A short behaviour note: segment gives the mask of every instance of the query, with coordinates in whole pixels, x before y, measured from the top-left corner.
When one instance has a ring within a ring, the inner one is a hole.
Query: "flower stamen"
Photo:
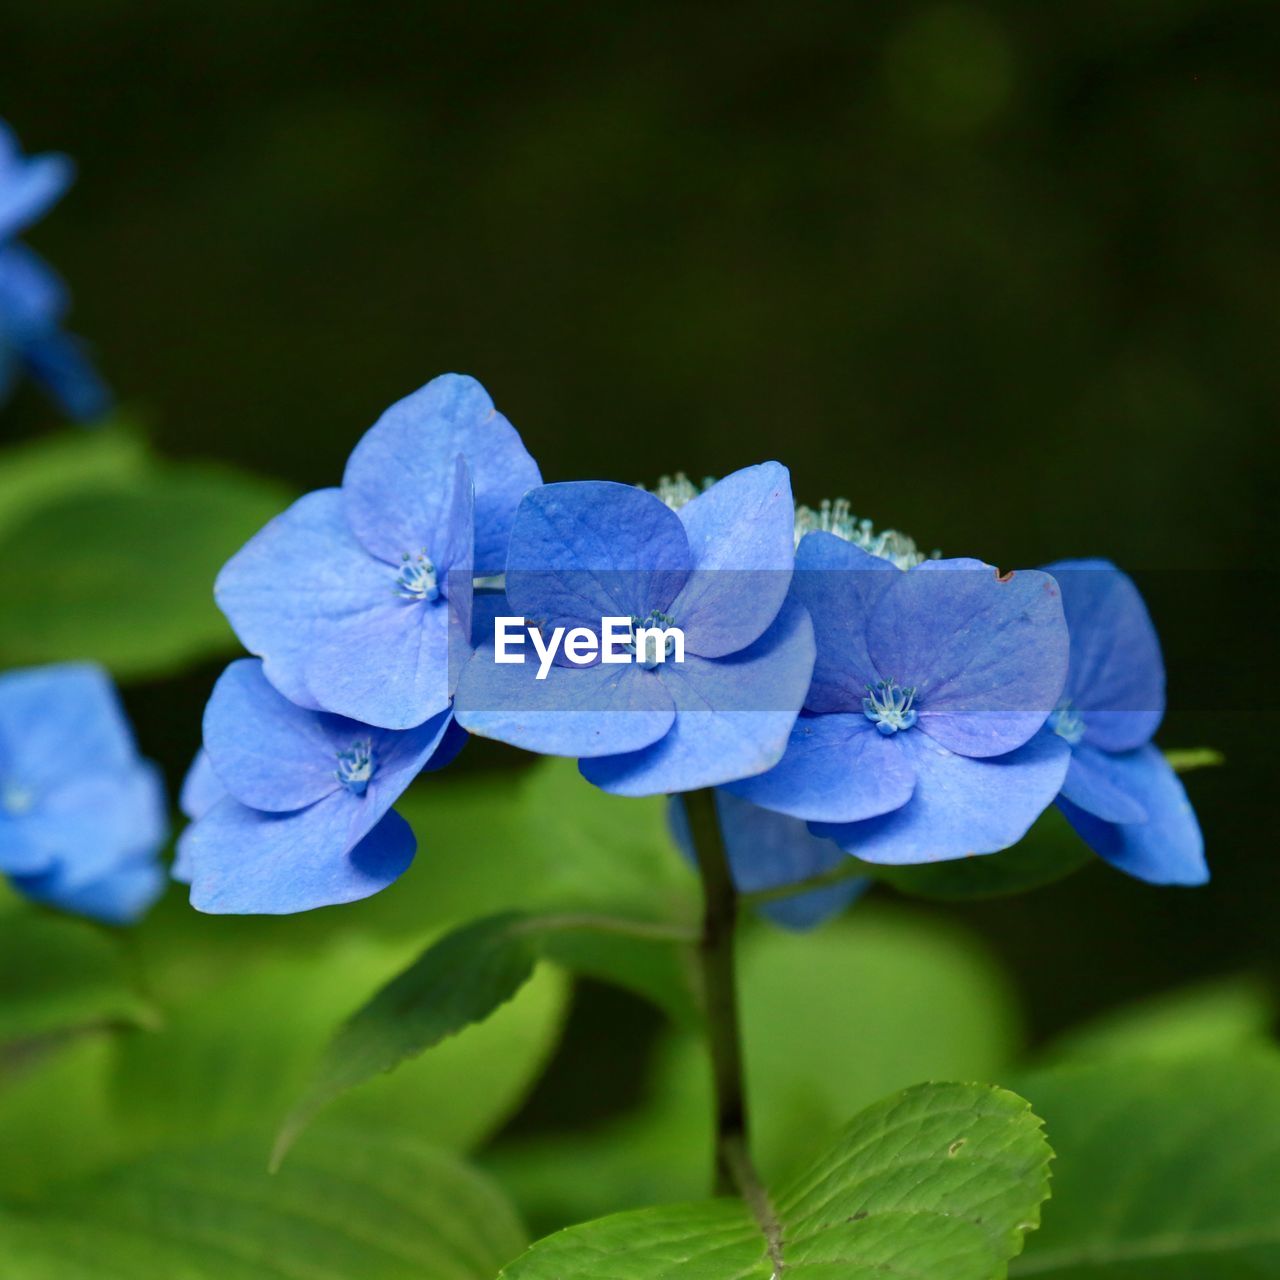
[[[353,793],[359,797],[365,794],[376,767],[373,757],[371,741],[366,739],[354,741],[348,749],[337,753],[338,766],[336,772],[337,779]]]
[[[886,736],[911,728],[916,724],[919,715],[913,706],[917,690],[913,687],[900,687],[893,679],[878,681],[874,686],[867,685],[868,696],[863,698],[862,703],[865,716],[874,723],[879,733]]]

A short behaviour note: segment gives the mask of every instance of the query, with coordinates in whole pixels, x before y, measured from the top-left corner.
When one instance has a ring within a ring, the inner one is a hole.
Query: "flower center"
[[[675,635],[658,633],[675,625],[675,619],[657,610],[651,610],[643,619],[631,616],[632,637],[624,646],[634,657],[637,665],[646,670],[652,670],[672,655],[676,646]],[[648,633],[638,638],[636,632],[643,627]]]
[[[340,782],[358,797],[364,795],[376,768],[370,739],[354,741],[348,749],[337,753],[338,766],[335,774]]]
[[[20,817],[29,812],[34,806],[35,798],[32,792],[16,783],[0,783],[0,811],[11,817]]]
[[[795,539],[797,547],[806,533],[814,531],[828,532],[872,554],[889,561],[901,569],[909,569],[929,558],[937,558],[937,551],[930,557],[921,552],[911,537],[893,529],[876,531],[872,520],[855,516],[847,499],[840,498],[833,500],[823,500],[817,509],[798,504],[795,511]]]
[[[402,565],[396,580],[397,593],[403,598],[409,600],[434,601],[439,598],[440,592],[436,569],[424,550],[412,556],[408,553],[402,554]]]
[[[1047,723],[1053,731],[1073,746],[1079,743],[1083,737],[1085,730],[1084,718],[1073,706],[1070,701],[1065,701],[1049,715]]]
[[[914,687],[905,688],[897,685],[896,681],[891,679],[867,686],[868,694],[862,701],[864,713],[882,735],[889,736],[901,730],[909,729],[916,724],[918,716],[914,706],[916,691]]]

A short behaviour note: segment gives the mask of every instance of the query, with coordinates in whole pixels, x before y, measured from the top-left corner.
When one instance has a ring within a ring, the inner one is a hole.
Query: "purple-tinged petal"
[[[653,495],[636,487],[608,482],[570,482],[542,486],[526,495],[519,507],[512,530],[505,588],[514,613],[549,624],[586,625],[598,630],[604,616],[645,618],[652,610],[665,610],[687,580],[691,554],[685,530],[676,514]]]
[[[924,734],[910,731],[900,735],[916,769],[916,787],[910,802],[888,815],[853,824],[811,823],[813,833],[833,840],[842,848],[868,862],[896,865],[941,861],[998,851],[1017,843],[1057,794],[1066,772],[1071,749],[1054,734],[1039,734],[1024,746],[1001,757],[974,759],[951,752]]]
[[[196,754],[182,784],[179,796],[179,809],[184,816],[193,821],[199,817],[227,794],[212,765],[207,753],[202,747]]]
[[[1119,757],[1081,743],[1073,748],[1072,757],[1061,793],[1067,801],[1095,817],[1111,823],[1145,822],[1148,817],[1146,810],[1127,784],[1127,766]]]
[[[919,727],[949,750],[972,757],[1000,756],[1027,742],[1039,729],[1061,696],[1067,668],[1068,640],[1058,586],[1050,574],[1027,570],[1001,576],[992,569],[973,569],[970,562],[930,562],[899,576],[879,600],[867,632],[869,655],[881,675],[903,687],[915,688]]]
[[[794,561],[794,503],[787,469],[775,461],[733,472],[680,509],[677,514],[688,538],[693,570],[669,609],[685,633],[687,652],[714,659],[741,650],[761,636],[775,618],[789,589]]]
[[[340,787],[333,739],[344,723],[352,739],[367,733],[363,725],[323,715],[295,706],[268,682],[257,659],[241,659],[230,664],[219,678],[203,715],[204,750],[223,789],[242,803],[265,811],[288,812],[314,803]],[[332,734],[326,727],[326,721],[335,722]]]
[[[726,790],[759,806],[800,819],[833,822],[859,821],[898,809],[910,799],[915,783],[914,769],[899,740],[901,733],[886,738],[861,711],[818,716],[802,715],[793,725],[785,756],[768,772],[727,785]]]
[[[187,849],[192,876],[191,903],[196,909],[211,913],[244,914],[284,914],[362,899],[388,886],[408,868],[417,846],[411,829],[400,816],[390,811],[353,848],[349,842],[350,797],[336,794],[308,808],[289,814],[264,814],[227,797],[190,828]]]
[[[902,573],[893,564],[825,531],[808,532],[797,549],[792,596],[809,611],[813,623],[817,653],[812,683],[805,702],[806,709],[819,713],[860,712],[867,689],[881,678],[868,653],[866,635],[869,620],[881,595]]]
[[[1111,752],[1130,750],[1148,743],[1162,720],[1165,706],[1165,672],[1158,637],[1145,604],[1134,582],[1107,560],[1062,560],[1045,568],[1059,582],[1070,639],[1070,664],[1065,693],[1075,710],[1084,716],[1084,742]]]
[[[656,674],[634,665],[549,666],[544,680],[537,680],[538,665],[535,654],[527,654],[525,664],[497,664],[492,644],[478,647],[460,680],[455,707],[458,723],[469,732],[543,754],[581,757],[634,751],[658,740],[670,729],[676,714],[672,697]]]
[[[446,373],[389,407],[355,447],[342,482],[352,528],[368,551],[391,563],[425,548],[432,557],[443,556],[442,546],[449,537],[451,515],[446,495],[456,456],[464,456],[475,484],[475,570],[481,575],[502,573],[514,514],[522,496],[541,482],[537,465],[526,451],[514,427],[496,409],[481,384],[469,376]]]
[[[802,821],[765,810],[718,789],[716,799],[721,832],[736,888],[743,894],[795,884],[834,869],[847,861],[847,856],[833,842],[813,836]],[[782,927],[800,931],[810,929],[842,911],[866,890],[872,882],[866,877],[858,877],[762,905],[759,912]],[[683,797],[672,796],[667,813],[674,838],[687,858],[696,860]]]
[[[782,756],[811,677],[814,652],[812,627],[806,611],[789,599],[771,628],[749,648],[723,659],[706,659],[687,654],[684,664],[670,662],[656,669],[676,704],[676,719],[669,733],[644,750],[582,761],[579,769],[590,782],[614,794],[637,796],[676,792],[723,784],[770,769]]]
[[[1198,885],[1209,880],[1202,833],[1181,781],[1156,747],[1149,745],[1111,758],[1115,779],[1149,815],[1147,821],[1121,824],[1103,821],[1064,799],[1058,800],[1061,809],[1084,840],[1107,861],[1125,873],[1153,884]]]

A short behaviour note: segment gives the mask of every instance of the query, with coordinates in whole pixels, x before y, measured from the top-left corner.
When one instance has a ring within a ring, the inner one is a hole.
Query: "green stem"
[[[735,971],[735,929],[738,903],[720,830],[713,791],[706,789],[686,794],[684,800],[703,890],[704,908],[702,932],[698,947],[715,1095],[715,1194],[746,1194],[744,1169],[749,1169],[747,1153],[747,1121]]]
[[[742,905],[752,907],[763,905],[834,885],[853,879],[864,878],[868,873],[867,866],[851,859],[833,868],[805,879],[767,889],[752,891],[741,896]]]

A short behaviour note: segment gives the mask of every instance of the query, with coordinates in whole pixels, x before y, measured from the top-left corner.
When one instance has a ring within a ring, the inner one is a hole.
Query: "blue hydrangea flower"
[[[190,881],[192,905],[205,912],[281,914],[357,900],[385,888],[407,869],[415,853],[414,833],[391,806],[429,762],[438,764],[459,745],[447,711],[410,730],[394,731],[295,706],[266,680],[260,661],[245,658],[231,664],[218,681],[203,718],[205,762],[198,756],[184,788],[184,803],[197,819],[184,835],[175,874]]]
[[[1057,803],[1082,838],[1107,861],[1135,877],[1157,884],[1203,884],[1208,878],[1201,831],[1182,784],[1151,740],[1164,715],[1165,673],[1158,637],[1144,603],[1133,581],[1104,559],[1064,560],[1047,567],[1059,582],[1070,633],[1070,664],[1063,696],[1044,731],[1070,746],[1070,765]]]
[[[513,516],[521,496],[541,479],[515,431],[474,378],[445,374],[388,409],[357,445],[348,462],[342,486],[309,493],[264,528],[223,568],[215,587],[216,598],[247,649],[262,657],[267,679],[298,706],[329,711],[381,727],[404,730],[434,718],[448,707],[460,662],[468,653],[473,575],[500,574]]]
[[[111,396],[84,353],[80,340],[64,332],[61,325],[70,304],[64,284],[40,258],[20,244],[0,245],[0,404],[8,398],[20,374],[32,376],[48,391],[70,417],[86,422],[101,417],[111,405]]]
[[[832,841],[814,836],[803,821],[757,807],[723,789],[715,791],[721,833],[735,886],[743,894],[797,884],[847,863],[847,855]],[[784,928],[805,931],[840,913],[865,892],[871,882],[867,877],[857,877],[761,905],[760,913]],[[668,819],[677,845],[689,860],[696,860],[684,799],[675,795],[669,800]]]
[[[179,794],[179,810],[191,825],[228,794],[214,770],[207,752],[201,747],[196,754],[184,778]],[[187,847],[189,837],[194,828],[189,824],[180,834],[176,842],[174,860],[171,867],[171,878],[189,885],[192,877],[191,860]]]
[[[1003,576],[976,559],[928,560],[906,570],[828,532],[810,532],[799,543],[793,596],[810,612],[818,645],[812,685],[782,761],[769,773],[731,785],[731,791],[763,807],[810,821],[810,830],[868,861],[897,864],[953,858],[1002,849],[1016,842],[1057,794],[1069,763],[1066,745],[1038,732],[1059,699],[1066,673],[1068,638],[1057,584],[1047,573],[1022,571]]]
[[[685,661],[658,661],[656,652],[622,664],[560,660],[538,679],[539,663],[498,664],[492,640],[478,647],[460,682],[457,701],[458,722],[469,731],[538,752],[579,758],[581,771],[593,784],[622,795],[647,795],[696,789],[765,770],[779,758],[809,682],[814,653],[812,629],[803,609],[787,596],[794,558],[792,500],[788,472],[775,462],[735,472],[676,510],[640,487],[602,482],[553,484],[531,491],[521,504],[512,530],[506,580],[509,607],[545,634],[581,625],[599,638],[605,617],[678,626],[684,634]]]
[[[74,178],[74,168],[69,158],[59,154],[48,153],[29,157],[23,155],[17,139],[7,124],[0,119],[0,243],[11,239],[39,219],[67,190]]]
[[[162,890],[165,877],[157,855],[168,835],[164,787],[156,767],[139,756],[129,725],[109,677],[94,665],[68,664],[0,673],[0,868],[20,892],[37,901],[112,923],[127,923],[141,916]]]

